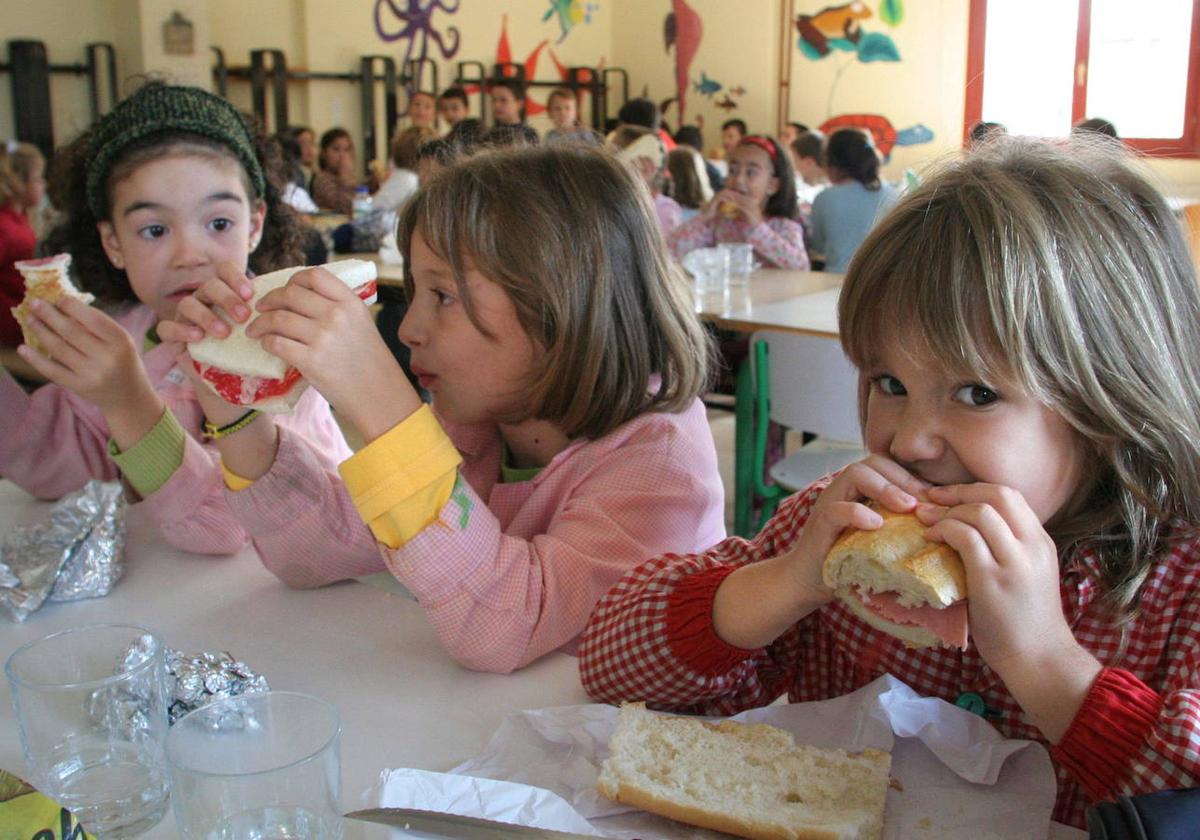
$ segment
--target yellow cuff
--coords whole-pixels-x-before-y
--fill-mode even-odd
[[[231,490],[236,492],[250,487],[254,482],[254,480],[245,478],[229,470],[222,460],[221,467],[223,476],[226,487]]]
[[[339,466],[339,471],[355,506],[378,540],[390,548],[398,548],[436,520],[452,493],[461,457],[428,406],[422,407]]]

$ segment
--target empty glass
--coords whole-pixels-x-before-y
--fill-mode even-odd
[[[745,285],[749,283],[750,276],[753,270],[753,245],[746,243],[722,243],[719,247],[729,253],[729,276],[731,285]]]
[[[166,751],[171,773],[173,807],[180,835],[191,840],[271,840],[302,837],[311,840],[335,840],[342,837],[339,749],[340,725],[335,707],[310,695],[288,692],[265,692],[222,699],[195,710],[176,722],[167,736]]]
[[[682,260],[683,267],[694,277],[697,292],[721,292],[727,288],[730,276],[729,252],[721,248],[700,248],[687,253]]]
[[[166,812],[169,788],[162,747],[167,729],[164,652],[161,641],[145,628],[129,625],[98,625],[70,629],[24,645],[10,656],[4,668],[11,690],[30,783],[73,812],[86,831],[102,839],[134,837],[154,826]]]

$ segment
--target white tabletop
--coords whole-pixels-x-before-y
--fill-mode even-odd
[[[480,752],[507,713],[524,709],[589,702],[580,685],[574,657],[552,653],[514,675],[483,674],[460,668],[441,650],[418,605],[406,596],[353,582],[307,591],[289,590],[265,570],[249,548],[229,558],[199,557],[166,547],[146,523],[130,515],[126,575],[105,598],[62,604],[46,604],[20,625],[0,617],[0,657],[6,658],[20,644],[69,627],[111,621],[136,623],[158,631],[168,646],[187,652],[226,650],[268,678],[272,688],[308,692],[334,703],[342,719],[343,808],[360,808],[362,792],[370,787],[384,768],[411,767],[443,771]],[[0,536],[12,526],[37,518],[46,508],[8,482],[0,480]],[[11,702],[0,700],[0,767],[22,774],[24,767]],[[388,837],[386,828],[347,820],[347,839]],[[151,840],[177,836],[171,814],[145,836]],[[1086,837],[1085,833],[1053,824],[1049,837],[1056,840]]]
[[[696,312],[701,319],[731,330],[750,332],[760,329],[774,329],[818,335],[834,339],[838,338],[837,307],[844,275],[823,272],[764,269],[754,273],[745,285],[731,287],[723,292],[695,293]]]
[[[150,527],[131,515],[126,575],[106,598],[44,606],[20,625],[0,616],[0,657],[5,658],[23,643],[72,626],[115,621],[137,623],[159,632],[168,646],[187,652],[227,650],[267,677],[272,688],[307,692],[334,703],[342,719],[343,808],[360,808],[360,794],[374,783],[382,769],[404,767],[443,771],[480,752],[507,713],[524,709],[589,702],[580,684],[574,657],[551,653],[516,675],[481,674],[459,667],[441,649],[419,606],[407,597],[353,582],[310,591],[289,590],[266,571],[249,548],[229,558],[199,557],[166,547]],[[33,500],[9,482],[0,482],[0,535],[12,525],[35,518],[47,505]],[[0,701],[0,766],[23,776],[24,766],[7,686]],[[386,829],[347,820],[347,837],[386,837]],[[146,838],[176,837],[170,814]]]

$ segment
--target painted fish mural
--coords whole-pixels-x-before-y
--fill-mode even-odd
[[[561,44],[566,38],[572,29],[581,22],[590,24],[592,13],[598,9],[599,5],[582,0],[549,0],[549,7],[542,18],[542,22],[548,21],[553,17],[557,16],[561,34],[556,43]]]
[[[672,10],[664,20],[664,37],[665,49],[669,51],[673,45],[675,49],[675,76],[680,125],[686,121],[687,94],[689,88],[690,68],[703,36],[703,28],[700,16],[683,0],[671,0]]]
[[[693,83],[694,88],[697,92],[710,97],[723,89],[721,83],[709,78],[706,73],[702,71],[700,81]]]
[[[821,57],[827,55],[835,47],[829,43],[835,40],[847,41],[852,45],[857,45],[862,36],[861,21],[872,17],[872,11],[862,2],[853,2],[838,6],[828,7],[812,15],[802,14],[797,16],[795,23],[802,41],[806,43]]]
[[[719,100],[715,103],[716,107],[726,111],[730,111],[737,108],[738,104],[726,94],[723,99]]]

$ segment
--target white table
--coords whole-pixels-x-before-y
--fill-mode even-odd
[[[114,621],[141,624],[158,632],[169,646],[186,652],[227,650],[267,677],[273,688],[311,693],[335,704],[342,719],[343,808],[360,808],[360,794],[374,783],[382,769],[402,766],[443,771],[480,752],[506,714],[523,709],[589,702],[580,684],[575,659],[564,654],[550,654],[514,676],[476,673],[456,665],[441,649],[419,606],[407,597],[351,582],[316,590],[289,590],[265,570],[250,548],[228,558],[199,557],[166,547],[148,525],[131,515],[126,575],[106,598],[44,606],[19,625],[0,617],[0,656],[4,659],[23,643],[72,626]],[[24,765],[7,685],[0,700],[0,766],[24,776]],[[0,534],[48,507],[0,480]],[[387,829],[346,820],[347,837],[386,837]],[[177,836],[170,814],[146,838],[168,838]]]

